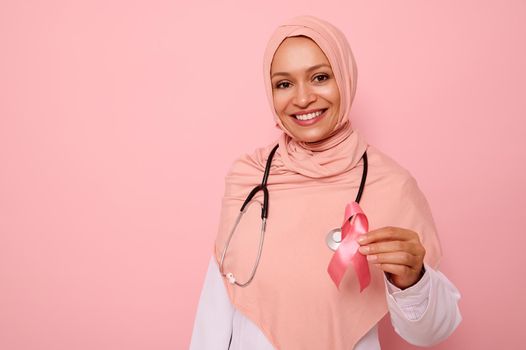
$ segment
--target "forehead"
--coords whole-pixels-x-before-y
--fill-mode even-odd
[[[289,71],[307,69],[312,66],[324,63],[330,65],[328,60],[324,53],[316,43],[312,39],[305,37],[288,37],[279,46],[274,55],[271,66],[271,72],[278,70],[284,70]]]

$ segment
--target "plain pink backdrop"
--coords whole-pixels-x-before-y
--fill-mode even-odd
[[[454,335],[435,349],[522,349],[526,289],[523,276],[526,193],[526,129],[526,1],[286,1],[216,1],[200,2],[156,1],[1,1],[0,8],[0,350],[51,349],[186,349],[189,344],[194,315],[217,227],[224,176],[232,161],[243,152],[249,152],[277,137],[261,78],[262,51],[272,31],[283,19],[302,14],[318,15],[344,30],[356,55],[359,73],[358,89],[352,112],[353,124],[374,144],[412,172],[431,204],[444,248],[443,271],[461,289],[463,322]],[[395,337],[385,322],[381,335],[384,349],[413,349]]]

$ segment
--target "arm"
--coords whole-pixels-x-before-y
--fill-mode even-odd
[[[456,328],[462,320],[458,306],[458,301],[460,297],[460,293],[444,274],[426,265],[425,266],[426,271],[421,279],[415,285],[403,290],[399,289],[385,278],[386,286],[388,307],[392,324],[397,334],[411,344],[419,346],[431,346],[447,338]]]
[[[409,176],[401,187],[401,195],[392,210],[395,215],[388,222],[395,226],[386,226],[369,232],[359,239],[361,253],[367,255],[368,261],[385,272],[390,279],[386,281],[388,306],[395,331],[405,340],[415,345],[430,346],[442,341],[454,331],[462,319],[458,308],[459,292],[443,274],[437,271],[441,255],[441,249],[429,204],[413,178]],[[424,265],[426,270],[423,276],[420,274]]]
[[[229,300],[216,262],[213,255],[210,260],[199,302],[195,318],[193,331],[190,346],[190,350],[228,349],[232,331],[232,322],[234,311],[233,307]]]

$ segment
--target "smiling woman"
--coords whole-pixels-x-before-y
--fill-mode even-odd
[[[282,123],[296,138],[309,142],[315,142],[330,137],[330,133],[337,124],[339,111],[340,97],[337,84],[328,59],[314,41],[304,36],[286,38],[276,51],[271,69],[274,108]]]
[[[438,269],[441,248],[429,206],[412,175],[393,160],[365,141],[361,134],[351,127],[350,112],[357,85],[357,69],[350,47],[343,33],[329,23],[311,16],[300,16],[277,28],[267,44],[263,65],[265,86],[276,124],[283,132],[277,140],[237,159],[226,176],[219,229],[197,312],[190,348],[194,350],[215,349],[335,349],[380,350],[377,324],[389,311],[394,329],[402,338],[415,345],[429,346],[447,338],[462,320],[457,305],[460,293]],[[332,233],[341,224],[340,238],[333,238]]]

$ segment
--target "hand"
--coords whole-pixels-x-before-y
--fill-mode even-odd
[[[371,231],[361,236],[357,241],[361,246],[358,251],[367,256],[367,260],[384,271],[391,282],[400,289],[404,289],[413,285],[419,281],[422,275],[423,269],[423,261],[425,254],[425,249],[421,243],[418,234],[411,230],[395,227],[386,227]]]

